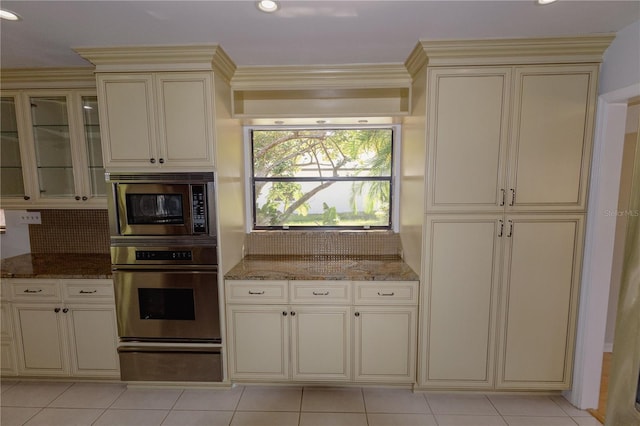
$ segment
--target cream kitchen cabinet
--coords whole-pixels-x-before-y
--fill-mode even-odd
[[[529,211],[585,211],[591,151],[597,80],[597,64],[575,65],[537,65],[486,67],[461,66],[457,67],[433,67],[428,70],[428,169],[426,207],[428,213],[446,212]]]
[[[202,169],[210,170],[213,166],[214,133],[213,86],[213,72],[174,72],[122,73],[97,73],[98,94],[103,132],[103,153],[106,169],[164,170],[168,171]]]
[[[13,323],[11,313],[11,307],[10,303],[6,302],[3,294],[3,300],[0,304],[0,363],[1,361],[0,370],[1,376],[13,376],[17,374],[17,368],[15,350],[15,342],[13,336]]]
[[[350,301],[349,282],[315,281],[228,281],[226,282],[227,310],[229,376],[233,380],[289,380],[312,381],[345,381],[350,379]]]
[[[290,281],[226,280],[229,376],[233,380],[286,381],[306,382],[315,381],[330,382],[415,383],[416,338],[418,291],[418,282],[383,282],[319,281],[294,280]]]
[[[430,388],[566,389],[570,386],[583,236],[583,216],[578,214],[539,214],[490,215],[427,215],[425,263],[425,291],[422,297],[424,317],[419,378],[419,385]]]
[[[354,282],[354,305],[353,310],[354,338],[354,381],[359,382],[392,383],[414,383],[416,379],[415,371],[417,347],[417,328],[418,282],[413,281],[401,282],[364,282]]]
[[[104,208],[106,204],[106,185],[104,181],[99,123],[95,90],[76,89],[72,90],[41,89],[41,90],[2,91],[2,163],[0,169],[2,173],[2,207],[43,208]]]
[[[9,284],[11,291],[13,316],[16,339],[17,365],[18,374],[24,376],[61,376],[106,378],[119,377],[119,369],[116,349],[117,333],[112,281],[103,279],[87,280],[10,279]]]

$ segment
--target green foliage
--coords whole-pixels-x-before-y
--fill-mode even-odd
[[[316,194],[334,185],[334,181],[321,180],[327,177],[390,176],[392,160],[392,129],[349,129],[253,130],[253,172],[255,178],[317,178],[318,185],[304,192],[299,182],[273,182],[255,181],[254,199],[263,205],[256,208],[258,224],[281,225],[293,220],[293,216],[308,216],[311,206],[309,202]],[[390,201],[390,179],[383,181],[357,181],[353,183],[349,201],[354,214],[388,214]],[[336,208],[323,203],[322,224],[331,226],[342,225]],[[359,199],[363,200],[361,207],[356,204]]]

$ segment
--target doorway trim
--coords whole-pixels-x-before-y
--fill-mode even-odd
[[[607,210],[617,210],[628,100],[640,95],[640,83],[600,95],[598,99],[594,145],[589,193],[584,255],[574,367],[573,388],[564,394],[571,403],[581,409],[594,408],[598,406],[609,295],[613,262],[613,251],[615,239],[616,215],[606,215]]]

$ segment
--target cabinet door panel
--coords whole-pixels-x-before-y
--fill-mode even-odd
[[[152,103],[153,95],[153,80],[151,75],[127,76],[108,76],[101,75],[97,76],[100,101],[100,116],[103,144],[103,157],[107,168],[114,166],[150,166],[149,160],[156,157],[155,152],[155,117]]]
[[[569,386],[575,331],[575,319],[580,266],[579,255],[582,243],[582,217],[574,215],[545,217],[528,217],[511,217],[513,224],[512,237],[507,239],[504,269],[504,286],[501,320],[500,367],[498,374],[498,386],[504,388],[533,388],[538,387],[563,389]]]
[[[65,375],[68,371],[65,348],[67,340],[60,318],[61,312],[55,313],[53,305],[27,305],[15,304],[14,309],[14,316],[19,350],[19,370],[21,374],[30,375]]]
[[[384,307],[356,306],[354,309],[358,316],[354,316],[355,367],[354,380],[359,381],[386,382],[396,383],[401,382],[413,383],[415,379],[416,329],[416,315],[417,309],[413,307]]]
[[[292,359],[292,374],[294,379],[315,380],[350,380],[350,309],[346,307],[305,307],[295,306],[291,309],[296,314],[291,316],[292,326]]]
[[[512,168],[509,189],[515,189],[515,209],[560,209],[583,210],[585,206],[586,190],[591,149],[592,126],[595,78],[595,69],[590,67],[574,68],[534,68],[517,69],[516,76],[511,160]]]
[[[67,313],[71,335],[70,339],[71,345],[72,374],[93,376],[104,375],[119,375],[116,345],[118,340],[114,307],[86,306],[88,307],[74,307]]]
[[[493,383],[493,371],[495,328],[495,305],[497,301],[497,293],[500,249],[498,236],[500,228],[497,217],[492,216],[478,217],[427,217],[427,253],[425,305],[426,325],[424,340],[426,344],[426,364],[422,379],[431,386],[487,387]]]
[[[162,155],[167,165],[190,164],[205,164],[213,158],[211,154],[213,147],[213,130],[211,124],[213,120],[211,79],[209,74],[187,74],[181,75],[159,74],[157,78],[159,119]]]
[[[289,323],[288,308],[284,306],[250,306],[239,305],[228,307],[229,370],[231,379],[288,379],[289,353]],[[286,317],[283,312],[287,313]]]
[[[502,202],[503,168],[506,142],[508,89],[510,71],[506,69],[489,69],[485,70],[442,70],[432,71],[430,82],[434,92],[430,102],[431,111],[429,128],[430,188],[427,207],[427,211],[464,210],[481,210],[494,209]]]

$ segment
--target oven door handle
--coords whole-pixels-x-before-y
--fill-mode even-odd
[[[136,346],[132,345],[130,346],[119,346],[117,349],[118,353],[138,352],[151,353],[182,353],[186,352],[195,353],[213,353],[217,354],[221,353],[221,347],[206,347],[184,346],[174,345],[176,346]]]

